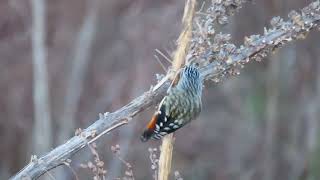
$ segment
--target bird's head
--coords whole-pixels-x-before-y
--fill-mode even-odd
[[[181,88],[193,91],[200,92],[201,94],[202,88],[202,81],[200,75],[200,71],[199,73],[198,66],[194,63],[186,65],[183,69],[180,75],[180,79],[178,85]]]
[[[187,65],[183,68],[183,70],[181,74],[181,78],[192,80],[195,80],[200,79],[200,73],[198,69],[197,64],[191,63],[193,64]]]

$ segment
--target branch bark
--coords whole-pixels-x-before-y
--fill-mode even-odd
[[[202,77],[206,80],[211,80],[237,74],[235,70],[240,67],[241,68],[246,64],[252,60],[260,60],[269,53],[293,40],[301,39],[306,36],[310,30],[320,27],[320,2],[319,0],[302,9],[302,13],[290,13],[289,21],[283,21],[278,18],[272,20],[272,28],[266,29],[264,35],[251,37],[246,40],[243,46],[235,50],[231,51],[220,50],[219,53],[226,55],[227,60],[223,63],[220,61],[216,61],[212,60],[212,49],[205,50],[207,55],[201,58],[206,60],[209,62],[200,69]],[[160,102],[169,86],[168,80],[164,80],[155,86],[154,90],[150,90],[146,92],[115,112],[107,114],[99,119],[81,133],[71,138],[70,140],[54,149],[45,155],[38,159],[33,159],[30,163],[14,176],[10,179],[37,178],[51,169],[63,164],[63,162],[84,147],[100,133],[110,132],[115,127],[127,123],[136,115],[140,112],[149,107]]]

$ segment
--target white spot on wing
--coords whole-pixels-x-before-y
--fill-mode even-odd
[[[167,132],[160,132],[160,136],[161,134],[162,136],[167,134]]]

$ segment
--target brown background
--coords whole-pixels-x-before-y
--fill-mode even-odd
[[[307,39],[289,44],[260,63],[253,63],[243,69],[240,76],[231,78],[220,84],[209,83],[203,93],[203,111],[197,121],[177,132],[173,158],[173,171],[179,171],[184,179],[246,180],[251,179],[258,180],[262,179],[287,180],[296,179],[307,170],[310,178],[319,179],[320,157],[319,128],[320,118],[320,43],[319,32],[312,32]],[[165,52],[174,50],[176,40],[179,35],[184,4],[183,0],[164,0],[160,1],[150,0],[102,0],[90,11],[91,3],[83,0],[56,0],[47,2],[46,31],[46,44],[48,52],[47,66],[49,75],[50,105],[53,133],[49,138],[53,141],[52,148],[62,143],[61,139],[67,140],[74,132],[65,132],[68,137],[62,137],[61,128],[68,126],[64,106],[67,87],[80,96],[75,96],[74,127],[66,127],[73,129],[86,127],[96,120],[99,112],[114,111],[145,91],[156,82],[155,73],[165,73],[153,56],[156,48]],[[32,9],[30,1],[20,0],[1,0],[0,6],[0,179],[6,179],[23,167],[29,160],[36,147],[32,147],[32,133],[38,130],[34,128],[32,47],[31,43],[32,21]],[[149,119],[154,109],[152,108],[137,117],[128,125],[98,140],[98,151],[105,164],[108,180],[124,176],[124,167],[110,149],[111,145],[120,144],[121,154],[133,167],[133,171],[136,179],[152,179],[152,173],[148,147],[159,147],[160,142],[141,143],[139,139],[142,130]],[[247,4],[231,19],[231,23],[220,29],[233,35],[232,41],[240,46],[244,37],[253,34],[263,33],[263,27],[268,26],[270,19],[274,16],[286,17],[290,10],[302,8],[312,1],[309,0],[263,0]],[[90,46],[85,65],[77,76],[80,87],[70,87],[70,73],[79,61],[74,53],[77,46],[84,48],[87,42]],[[80,170],[80,164],[92,159],[89,150],[84,149],[72,158],[72,165],[81,180],[92,177],[90,170]],[[97,18],[92,25],[94,30],[92,43],[85,41],[81,44],[77,44],[80,32],[90,12],[94,12]],[[67,179],[73,179],[69,170],[63,166],[50,172],[59,180],[61,169],[65,169]]]

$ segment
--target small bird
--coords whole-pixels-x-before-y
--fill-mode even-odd
[[[169,89],[168,95],[165,96],[159,105],[158,109],[152,117],[141,137],[141,141],[145,142],[151,138],[156,139],[161,139],[163,136],[173,132],[184,126],[199,115],[201,111],[202,101],[201,103],[202,87],[202,80],[200,76],[198,69],[193,63],[189,65],[185,66],[180,74],[180,78],[178,84],[170,90]]]

